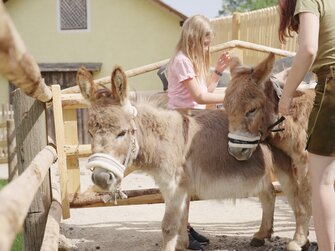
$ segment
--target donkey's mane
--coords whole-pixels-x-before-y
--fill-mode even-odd
[[[133,105],[137,106],[138,105],[147,105],[158,108],[167,108],[168,97],[166,92],[158,92],[154,94],[150,95],[147,95],[136,92],[132,92],[130,96],[130,101]],[[97,105],[103,107],[110,105],[118,105],[119,103],[119,99],[113,95],[112,91],[110,89],[106,88],[102,88],[97,90],[96,89],[95,95],[96,101],[97,99]]]

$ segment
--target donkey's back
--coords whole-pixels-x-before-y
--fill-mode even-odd
[[[189,175],[191,191],[201,198],[208,199],[240,198],[252,196],[257,196],[264,191],[272,193],[273,189],[271,179],[271,174],[274,166],[273,159],[273,153],[275,153],[277,158],[281,159],[277,167],[284,171],[288,171],[290,166],[290,159],[284,154],[275,148],[271,148],[267,145],[260,145],[248,161],[238,161],[228,153],[228,121],[226,113],[222,110],[217,110],[207,111],[195,111],[193,117],[200,129],[194,134],[186,162],[187,175]]]

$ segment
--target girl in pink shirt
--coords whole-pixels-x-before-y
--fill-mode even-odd
[[[183,25],[181,35],[176,47],[176,52],[169,62],[167,71],[168,87],[168,108],[173,109],[183,108],[200,109],[205,109],[207,104],[215,104],[222,103],[224,98],[224,94],[218,94],[212,93],[216,87],[223,71],[228,67],[230,61],[230,57],[228,53],[223,53],[219,58],[214,72],[209,74],[209,65],[210,59],[209,46],[213,36],[213,31],[209,20],[204,16],[198,14],[187,19]],[[188,224],[187,228],[189,237],[189,250],[202,250],[201,244],[209,243],[209,239],[199,234]],[[189,209],[190,200],[189,198],[186,205]]]
[[[184,23],[182,30],[181,35],[176,47],[176,52],[169,63],[167,72],[168,86],[168,95],[169,99],[168,106],[170,109],[185,108],[205,109],[207,104],[215,104],[223,102],[224,95],[212,93],[216,87],[223,71],[228,67],[230,57],[228,53],[223,53],[219,58],[214,72],[210,74],[209,69],[210,55],[209,50],[209,46],[213,37],[213,31],[209,20],[204,16],[198,14],[187,19]]]

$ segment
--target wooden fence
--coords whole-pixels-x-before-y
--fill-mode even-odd
[[[8,156],[7,137],[7,120],[12,120],[14,117],[14,112],[12,106],[8,104],[0,104],[0,163],[7,163],[8,161]]]
[[[279,19],[279,13],[276,6],[244,13],[235,13],[231,16],[215,18],[211,20],[215,33],[215,37],[212,44],[215,45],[227,42],[233,40],[238,40],[245,41],[274,48],[295,52],[297,48],[297,38],[296,34],[293,38],[289,38],[285,45],[280,43],[278,35]],[[238,54],[244,64],[249,64],[251,65],[265,57],[265,53],[260,51],[243,50],[242,52]],[[215,62],[218,55],[218,53],[213,55],[213,62]]]
[[[12,181],[0,191],[0,251],[9,251],[17,233],[24,228],[24,250],[58,250],[58,243],[60,214],[54,212],[61,212],[59,203],[56,196],[57,192],[52,191],[49,172],[50,167],[57,157],[55,147],[47,146],[47,135],[45,109],[52,99],[52,92],[46,85],[40,73],[38,66],[33,58],[28,52],[20,36],[5,9],[3,1],[0,1],[0,32],[0,42],[1,46],[0,55],[0,73],[20,89],[15,91],[13,101],[15,128],[16,149],[18,171],[20,176]]]
[[[79,144],[78,136],[76,109],[87,109],[87,103],[79,92],[79,87],[71,87],[61,91],[58,85],[52,85],[53,99],[53,105],[55,125],[56,131],[55,130],[57,144],[58,162],[60,173],[61,196],[63,209],[63,218],[70,218],[69,207],[79,207],[110,206],[130,204],[137,204],[162,202],[162,197],[155,191],[151,189],[143,191],[127,191],[130,198],[123,200],[117,200],[117,204],[110,202],[104,202],[103,196],[96,194],[80,194],[80,175],[79,158],[91,155],[91,144]],[[226,50],[247,50],[267,53],[272,52],[279,56],[285,57],[294,55],[295,53],[279,49],[242,41],[231,41],[226,43],[216,45],[211,48],[211,52],[214,53]],[[130,77],[151,71],[156,70],[161,66],[165,64],[169,60],[167,59],[134,69],[126,71],[127,76]],[[110,80],[109,76],[104,78],[95,80],[95,82],[102,84],[107,84]],[[133,195],[137,196],[141,196],[139,200],[132,197]],[[222,92],[223,90],[217,90]]]

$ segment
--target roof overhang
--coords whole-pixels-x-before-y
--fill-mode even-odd
[[[188,17],[182,13],[178,11],[172,7],[160,0],[151,0],[156,3],[170,12],[175,15],[183,21],[187,19]]]

